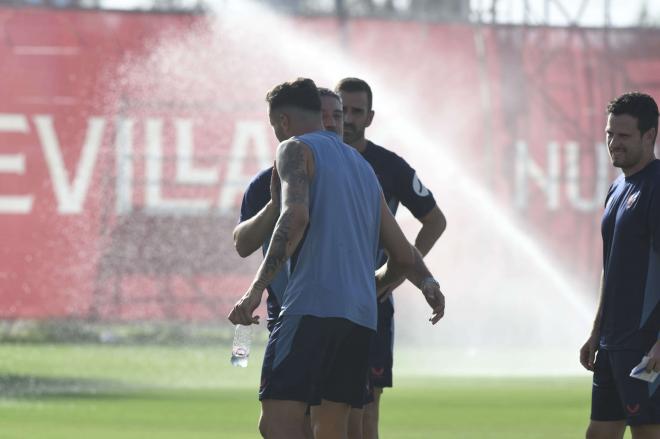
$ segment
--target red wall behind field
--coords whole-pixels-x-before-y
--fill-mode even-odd
[[[16,9],[0,7],[0,231],[0,318],[87,317],[109,319],[158,318],[211,319],[223,316],[248,283],[258,258],[245,263],[234,254],[230,237],[247,177],[270,162],[275,143],[264,114],[263,94],[272,85],[297,74],[295,68],[279,59],[277,52],[234,36],[230,24],[213,24],[200,16]],[[496,27],[359,20],[341,24],[331,19],[298,19],[294,23],[305,32],[315,33],[379,73],[384,82],[397,84],[396,93],[415,105],[416,119],[426,128],[425,135],[449,145],[466,169],[476,174],[502,204],[514,210],[522,226],[541,239],[555,258],[593,282],[600,270],[598,219],[604,190],[614,174],[596,146],[602,139],[605,103],[620,92],[638,88],[660,97],[660,32],[648,30],[603,30]],[[442,205],[442,193],[451,194],[450,188],[436,188],[422,175]]]

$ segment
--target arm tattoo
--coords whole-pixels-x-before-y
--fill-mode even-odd
[[[290,213],[284,212],[280,217],[277,223],[266,255],[259,271],[257,284],[259,288],[263,289],[267,286],[275,275],[286,261],[288,257],[287,247],[290,245],[291,217]]]
[[[284,145],[278,155],[278,170],[282,183],[282,188],[283,194],[282,205],[284,208],[288,205],[299,204],[309,205],[309,177],[306,164],[305,155],[305,145],[297,141],[291,141]]]
[[[300,222],[296,217],[303,208],[306,213],[309,208],[309,186],[310,182],[305,155],[305,145],[297,141],[290,141],[281,146],[278,152],[277,168],[282,184],[282,208],[280,216],[275,226],[269,247],[266,255],[259,270],[255,284],[258,288],[263,289],[271,282],[277,272],[296,248],[304,232],[305,227],[299,228]]]

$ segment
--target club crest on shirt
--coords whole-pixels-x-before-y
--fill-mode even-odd
[[[627,209],[631,207],[636,202],[639,197],[640,193],[641,192],[637,191],[629,196],[627,199],[626,203],[626,207]]]
[[[429,195],[430,194],[429,190],[425,187],[419,179],[416,173],[415,174],[413,178],[412,185],[414,191],[417,195],[421,197],[425,197]]]

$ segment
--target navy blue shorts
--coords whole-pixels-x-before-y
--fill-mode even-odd
[[[304,402],[310,405],[319,405],[323,399],[330,401],[348,404],[355,408],[361,408],[364,404],[367,381],[368,361],[368,350],[373,331],[343,318],[323,318],[311,316],[282,316],[275,324],[266,348],[262,370],[259,400],[287,400]]]
[[[369,372],[370,386],[382,388],[387,387],[392,387],[393,383],[392,373],[393,363],[394,321],[394,308],[391,299],[378,304],[378,315],[377,330],[372,340],[369,357]]]
[[[591,419],[597,421],[615,421],[626,420],[627,424],[634,426],[660,423],[660,392],[655,391],[660,383],[660,378],[654,383],[649,383],[629,376],[630,372],[641,360],[645,353],[644,351],[629,350],[623,351],[610,351],[601,348],[598,352],[594,368],[592,396]]]

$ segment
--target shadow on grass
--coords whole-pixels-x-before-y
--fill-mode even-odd
[[[129,397],[139,389],[118,381],[93,379],[57,377],[47,377],[27,375],[9,374],[0,376],[0,399],[35,398],[61,397],[84,398],[122,398]]]

